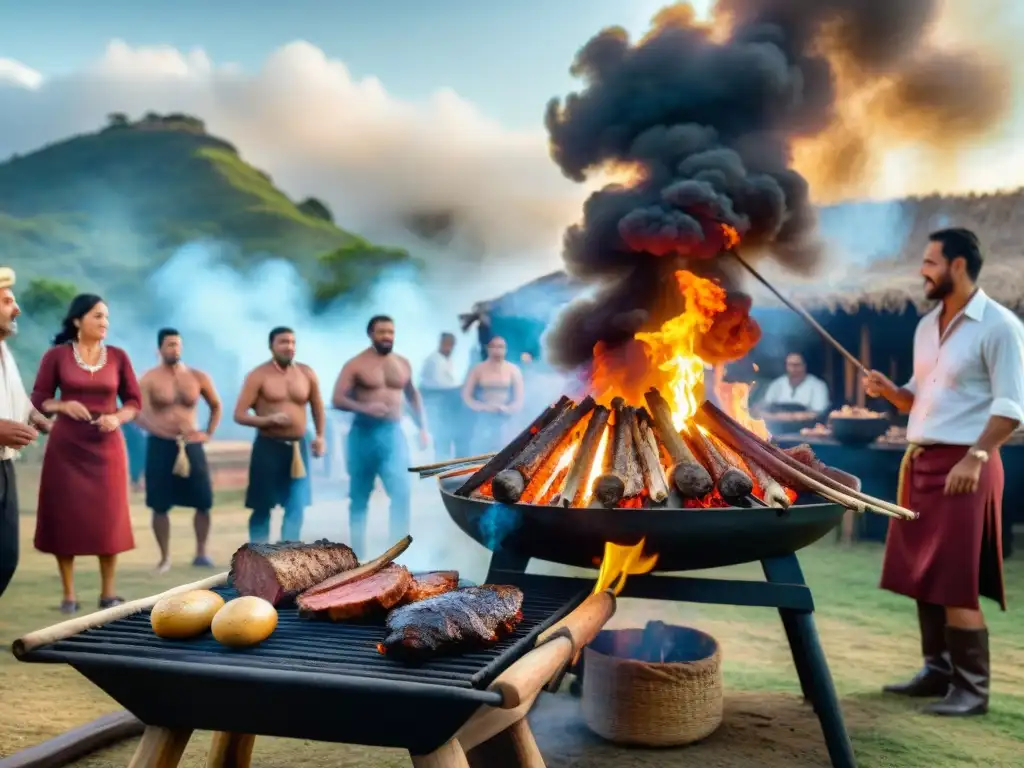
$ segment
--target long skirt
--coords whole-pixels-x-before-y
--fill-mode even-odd
[[[980,596],[994,600],[1006,611],[1006,598],[1003,578],[1001,508],[1004,480],[1003,467],[999,454],[995,452],[983,466],[977,491],[967,494],[945,495],[944,490],[947,474],[967,454],[968,446],[933,445],[910,446],[901,466],[899,496],[900,504],[920,514],[917,520],[891,520],[886,543],[881,582],[881,588],[927,603],[978,610]]]
[[[46,443],[41,472],[34,544],[37,550],[59,556],[114,555],[134,548],[128,496],[128,468],[125,441],[121,430],[103,432],[92,424],[58,416]]]

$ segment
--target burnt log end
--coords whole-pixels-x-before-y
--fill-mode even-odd
[[[722,475],[718,483],[718,489],[723,498],[734,499],[746,497],[752,493],[753,489],[753,484],[751,479],[746,473],[734,468],[729,468]]]
[[[514,469],[507,469],[496,474],[492,481],[492,494],[495,500],[502,503],[513,504],[518,502],[526,486],[526,480],[520,472]]]
[[[604,506],[608,508],[612,508],[622,500],[625,492],[625,481],[616,474],[607,473],[599,476],[595,481],[593,487],[593,496]]]
[[[703,466],[694,462],[683,462],[673,467],[671,474],[673,483],[683,497],[700,499],[707,495],[714,488],[714,483],[710,474]]]

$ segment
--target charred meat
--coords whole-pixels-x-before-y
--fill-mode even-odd
[[[414,574],[412,584],[403,599],[403,603],[409,603],[419,601],[451,591],[458,587],[459,571],[434,571],[424,573]]]
[[[400,602],[413,584],[412,574],[403,566],[391,564],[381,570],[364,578],[340,585],[336,588],[310,595],[300,595],[297,600],[298,610],[308,613],[323,613],[333,620],[364,618],[383,613]]]
[[[388,656],[412,660],[493,644],[513,631],[522,619],[523,592],[516,587],[503,585],[485,585],[458,589],[397,608],[389,613],[386,622],[388,634],[379,649]]]
[[[343,571],[359,566],[355,553],[349,546],[324,539],[309,544],[286,542],[279,544],[245,544],[233,554],[229,578],[241,596],[260,596],[276,606],[290,602],[300,593]]]

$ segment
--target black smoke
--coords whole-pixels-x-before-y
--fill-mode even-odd
[[[635,44],[622,28],[605,28],[580,48],[570,72],[585,83],[583,90],[548,103],[545,119],[552,157],[567,177],[580,182],[599,169],[628,168],[637,176],[630,183],[606,187],[586,200],[581,222],[565,232],[563,257],[571,275],[598,284],[597,294],[566,309],[547,336],[549,357],[554,364],[572,369],[591,360],[595,343],[622,344],[640,330],[653,330],[683,309],[672,273],[681,267],[720,280],[732,290],[738,286],[736,266],[723,252],[722,222],[739,231],[743,255],[770,255],[793,271],[810,272],[819,264],[822,248],[808,180],[792,167],[795,144],[834,139],[842,144],[822,164],[841,163],[847,170],[862,169],[871,123],[855,127],[842,120],[841,100],[852,94],[872,93],[877,130],[902,119],[893,103],[908,102],[915,107],[905,120],[920,123],[920,114],[950,114],[964,110],[983,117],[999,108],[989,74],[969,55],[930,51],[925,40],[938,12],[936,0],[718,0],[711,25],[699,24],[686,4],[668,7],[656,16],[647,35]],[[937,74],[958,66],[964,70],[946,88]],[[990,87],[962,88],[972,75]]]

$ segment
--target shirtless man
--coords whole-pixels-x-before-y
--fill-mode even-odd
[[[284,510],[280,541],[300,541],[304,510],[312,501],[308,473],[309,453],[318,458],[325,454],[325,409],[317,377],[309,366],[294,361],[296,345],[295,333],[290,328],[276,327],[268,334],[272,359],[252,369],[246,378],[234,410],[234,420],[239,424],[257,429],[250,460],[249,475],[245,506],[252,510],[249,523],[249,537],[251,543],[267,543],[270,536],[270,515],[273,508],[281,506]],[[307,405],[312,412],[315,436],[310,447],[307,435]]]
[[[394,322],[390,317],[379,315],[370,319],[366,330],[372,345],[347,362],[342,369],[335,384],[332,401],[334,407],[355,414],[347,441],[346,454],[350,485],[350,544],[359,556],[365,556],[367,507],[377,475],[381,478],[390,501],[389,540],[393,541],[409,533],[410,519],[410,487],[407,446],[400,425],[404,400],[408,400],[419,431],[420,449],[426,449],[429,440],[421,397],[413,383],[411,365],[406,358],[392,353],[395,334]]]
[[[163,328],[157,334],[160,364],[146,372],[140,380],[142,409],[136,421],[149,434],[146,447],[145,470],[146,505],[152,510],[152,526],[160,551],[159,573],[170,570],[169,538],[170,532],[168,513],[172,507],[178,506],[195,509],[194,528],[196,539],[194,566],[213,567],[205,550],[210,528],[210,511],[213,501],[212,483],[204,446],[211,438],[220,422],[222,411],[221,401],[209,375],[181,363],[183,345],[180,333],[173,328]],[[200,397],[207,403],[210,412],[205,430],[198,430],[196,409]]]

